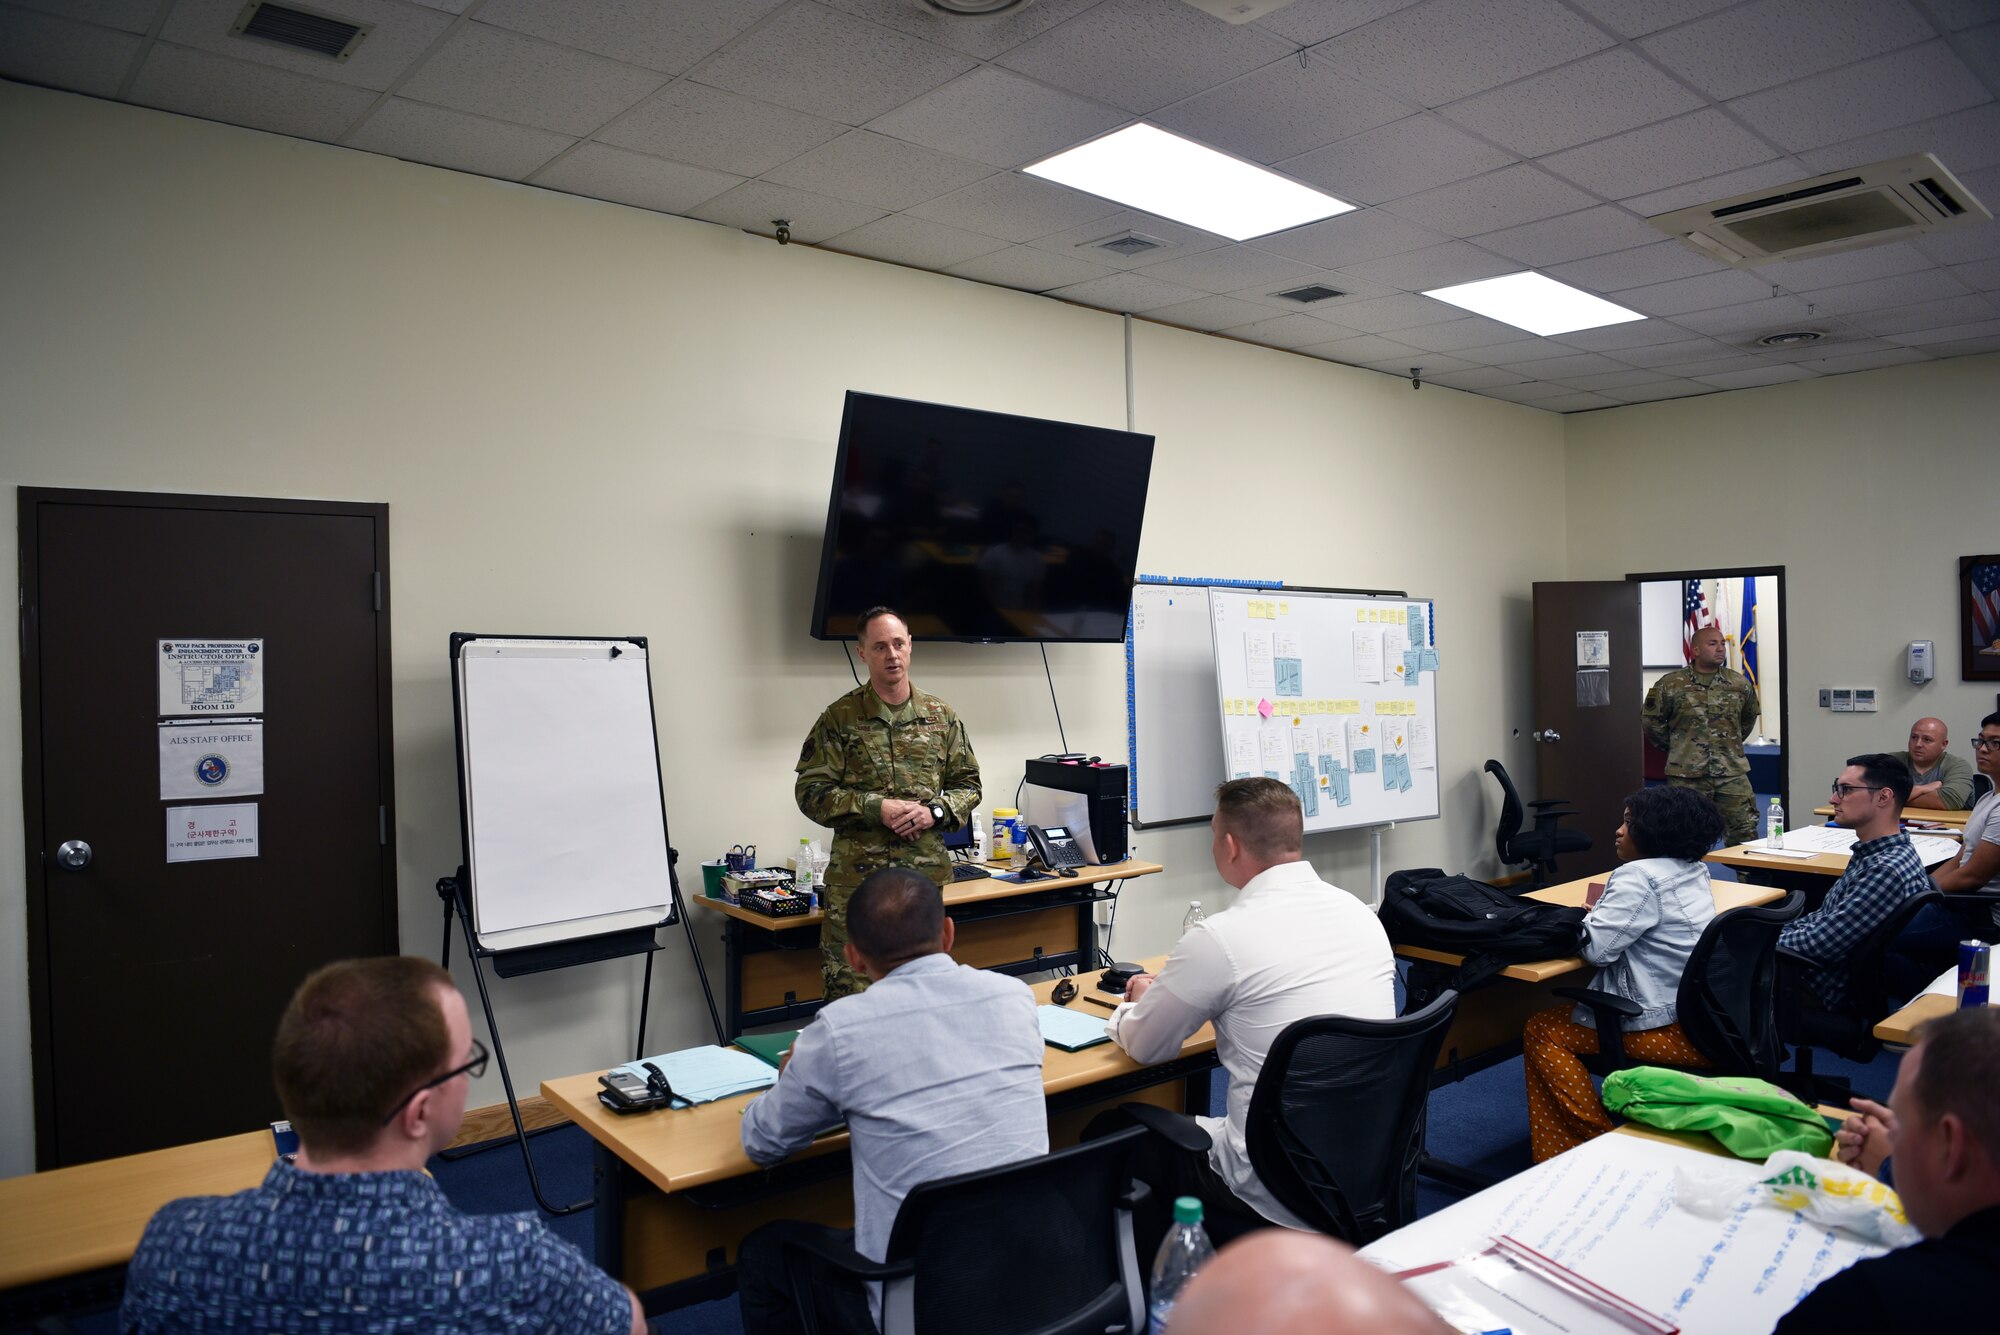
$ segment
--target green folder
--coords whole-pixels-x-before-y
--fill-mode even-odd
[[[734,1045],[763,1060],[774,1068],[778,1067],[782,1056],[791,1048],[799,1030],[740,1036],[734,1040]]]

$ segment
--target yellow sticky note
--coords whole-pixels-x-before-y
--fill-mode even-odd
[[[1363,608],[1356,608],[1357,622],[1365,623],[1367,619],[1367,610]]]
[[[1278,605],[1279,615],[1289,615],[1289,604],[1285,601],[1280,601]]]
[[[1340,715],[1355,715],[1359,713],[1359,701],[1355,699],[1339,699],[1332,702],[1331,712]]]

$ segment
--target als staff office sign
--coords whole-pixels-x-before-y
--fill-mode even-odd
[[[158,640],[158,714],[164,716],[257,714],[263,712],[263,638],[236,640]]]
[[[164,799],[202,799],[229,796],[252,796],[264,793],[264,722],[260,719],[219,722],[196,721],[162,722],[159,727],[160,798]]]

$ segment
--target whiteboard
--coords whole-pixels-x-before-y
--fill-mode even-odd
[[[1207,818],[1214,812],[1214,787],[1225,778],[1221,734],[1215,726],[1216,670],[1210,621],[1209,582],[1175,582],[1142,575],[1133,589],[1127,634],[1128,796],[1133,823],[1138,827]],[[1217,581],[1217,585],[1234,583],[1248,588],[1277,588],[1278,582]]]
[[[1427,599],[1212,588],[1209,594],[1219,715],[1226,778],[1268,776],[1289,783],[1300,796],[1308,834],[1440,816],[1434,605]]]
[[[673,922],[668,845],[645,641],[641,640],[453,636],[461,800],[474,927],[482,947],[502,950]]]

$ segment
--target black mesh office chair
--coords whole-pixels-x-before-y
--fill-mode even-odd
[[[1972,802],[1975,806],[1977,801],[1994,790],[1994,781],[1987,775],[1982,772],[1977,772],[1972,776],[1971,787],[1971,796]]]
[[[1087,1335],[1145,1330],[1144,1295],[1132,1231],[1132,1209],[1147,1189],[1131,1181],[1128,1165],[1133,1143],[1149,1131],[1135,1126],[1046,1156],[921,1184],[910,1192],[899,1209],[882,1263],[872,1262],[850,1248],[797,1239],[786,1243],[804,1329],[814,1335],[819,1328],[803,1257],[808,1253],[864,1281],[883,1281],[882,1335]]]
[[[1497,779],[1502,791],[1502,807],[1495,835],[1495,849],[1504,866],[1528,865],[1536,887],[1547,885],[1556,870],[1556,859],[1560,854],[1587,851],[1593,846],[1592,838],[1579,831],[1558,829],[1560,818],[1579,813],[1561,805],[1567,799],[1544,799],[1524,804],[1505,767],[1496,759],[1489,759],[1483,768]],[[1524,832],[1522,828],[1527,807],[1534,808],[1533,829]]]
[[[1676,994],[1677,1019],[1692,1045],[1710,1062],[1703,1074],[1753,1077],[1775,1082],[1786,1053],[1776,1023],[1777,938],[1783,926],[1803,913],[1805,895],[1795,890],[1773,906],[1737,908],[1717,915],[1705,928],[1690,956]],[[1636,1064],[1624,1051],[1621,1020],[1638,1016],[1641,1007],[1625,998],[1589,988],[1557,988],[1554,995],[1578,1001],[1592,1011],[1600,1038],[1600,1052],[1579,1058],[1587,1069],[1600,1076]]]
[[[1850,1091],[1846,1081],[1813,1073],[1812,1050],[1819,1047],[1856,1062],[1868,1062],[1880,1051],[1881,1045],[1872,1028],[1896,1008],[1887,984],[1886,958],[1897,937],[1926,906],[1943,903],[1945,896],[1934,889],[1909,896],[1854,950],[1848,970],[1849,984],[1846,1003],[1840,1010],[1828,1010],[1806,981],[1806,972],[1819,966],[1813,960],[1781,946],[1778,951],[1777,1016],[1780,1038],[1794,1048],[1794,1068],[1780,1074],[1778,1082],[1808,1101],[1844,1101]]]

